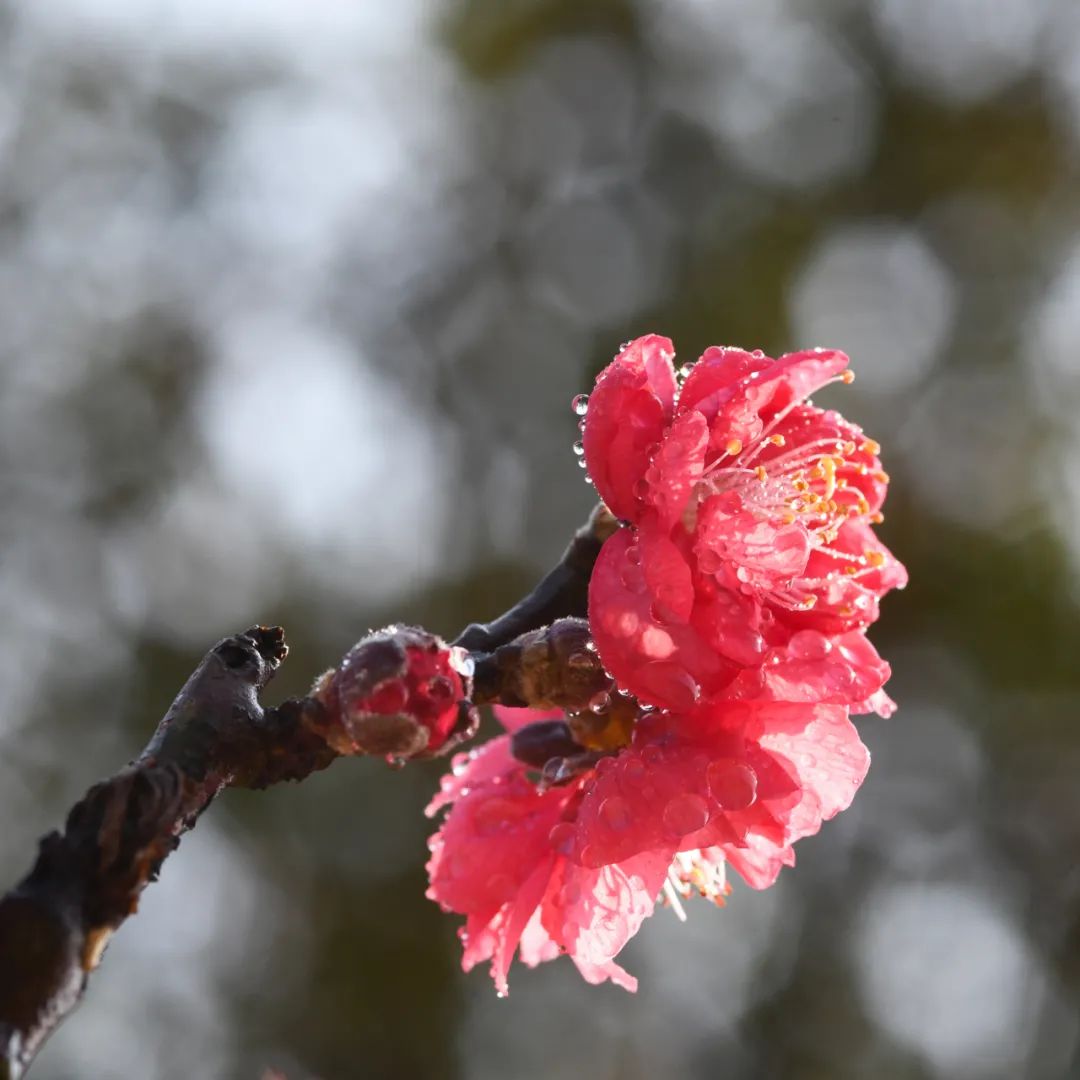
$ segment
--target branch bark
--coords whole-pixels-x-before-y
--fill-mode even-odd
[[[583,526],[579,528],[557,564],[530,593],[502,615],[487,624],[473,623],[466,627],[453,642],[475,653],[491,653],[529,631],[538,629],[565,617],[585,618],[587,614],[589,580],[602,545],[618,528],[618,522],[602,503],[598,503]]]
[[[136,909],[139,895],[219,791],[229,785],[263,787],[280,780],[298,779],[329,764],[337,755],[317,734],[322,717],[315,701],[290,702],[277,709],[263,710],[257,696],[286,657],[287,649],[281,628],[254,627],[244,633],[222,640],[205,656],[178,695],[138,760],[112,777],[94,785],[70,811],[63,832],[52,832],[41,841],[37,859],[30,873],[0,901],[0,1080],[14,1080],[22,1075],[50,1033],[76,1005],[113,932]]]

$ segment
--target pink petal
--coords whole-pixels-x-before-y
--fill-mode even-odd
[[[694,604],[694,590],[690,568],[681,551],[669,537],[655,527],[642,527],[638,533],[638,551],[642,572],[652,600],[651,612],[657,620],[666,625],[672,623],[685,623],[689,620]]]
[[[454,802],[468,790],[494,778],[503,776],[520,770],[520,764],[511,756],[511,745],[509,737],[504,736],[495,738],[477,748],[456,754],[451,760],[451,770],[440,779],[440,790],[432,799],[425,810],[426,816],[433,817],[441,808]]]
[[[648,485],[647,502],[655,510],[659,528],[668,532],[679,521],[688,502],[694,486],[701,478],[705,461],[705,452],[708,441],[708,427],[705,419],[699,412],[691,411],[678,416],[666,434],[645,476]]]
[[[822,823],[848,807],[867,773],[870,761],[869,753],[847,716],[847,709],[836,705],[798,706],[778,705],[763,713],[763,730],[759,739],[761,747],[794,767],[803,792],[803,800],[791,811],[788,821],[788,842],[816,833]]]
[[[586,463],[599,495],[616,517],[633,520],[641,510],[639,486],[648,468],[651,455],[662,440],[673,410],[676,381],[671,362],[674,353],[670,339],[650,335],[631,342],[600,375],[589,401],[583,436]]]
[[[663,851],[643,853],[621,863],[592,869],[565,862],[562,877],[553,876],[543,907],[544,922],[549,934],[563,945],[588,982],[598,982],[609,978],[630,991],[636,988],[636,982],[612,961],[653,910],[656,897],[666,877],[673,853],[670,847]]]
[[[734,681],[729,691],[732,696],[777,701],[848,705],[854,707],[866,701],[878,692],[890,676],[890,666],[882,660],[863,633],[853,632],[834,637],[811,628],[794,633],[785,644],[772,648],[760,671],[745,671]]]
[[[710,693],[727,684],[735,673],[732,665],[717,654],[689,624],[665,624],[658,619],[636,548],[636,538],[630,529],[622,529],[606,541],[595,564],[589,587],[589,622],[600,657],[618,683],[649,703],[680,709],[692,706],[701,688]]]

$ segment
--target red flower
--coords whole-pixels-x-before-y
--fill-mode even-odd
[[[747,669],[810,660],[815,650],[830,657],[804,685],[815,684],[825,696],[797,698],[859,707],[882,702],[877,695],[888,669],[866,641],[853,636],[877,618],[879,597],[906,582],[906,571],[872,532],[888,485],[874,443],[836,413],[815,408],[804,399],[829,382],[850,381],[843,352],[814,350],[774,359],[736,349],[709,348],[679,387],[670,340],[650,335],[630,343],[600,375],[587,407],[583,440],[589,471],[609,509],[629,525],[606,541],[590,585],[590,623],[602,659],[617,681],[645,700],[679,710],[721,694]],[[758,682],[767,694],[771,679]]]
[[[459,755],[427,813],[451,804],[450,814],[431,841],[429,896],[444,908],[465,915],[463,967],[489,960],[497,989],[505,994],[507,972],[516,951],[530,967],[565,951],[590,983],[611,980],[632,991],[637,982],[613,960],[665,893],[675,907],[694,890],[720,902],[726,894],[725,863],[729,863],[756,889],[772,884],[781,867],[795,862],[791,845],[848,805],[866,772],[869,758],[842,706],[757,703],[718,704],[682,718],[655,713],[636,725],[632,743],[564,785],[543,788],[528,767],[512,757],[510,736],[501,736],[473,753]],[[509,727],[522,719],[497,709]]]

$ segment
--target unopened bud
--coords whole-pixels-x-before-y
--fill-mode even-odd
[[[597,654],[589,648],[591,640],[588,622],[584,619],[564,618],[542,628],[525,633],[488,656],[478,659],[476,675],[476,701],[498,701],[505,705],[542,709],[557,708],[575,709],[584,708],[599,695],[611,690],[613,685]]]
[[[311,694],[325,706],[331,722],[323,737],[341,754],[368,753],[403,759],[442,753],[475,731],[477,716],[470,702],[472,663],[465,650],[447,645],[441,638],[421,628],[392,626],[365,637],[348,651],[339,667],[320,677]]]

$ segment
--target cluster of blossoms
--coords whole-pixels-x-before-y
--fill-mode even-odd
[[[589,625],[596,648],[616,690],[577,716],[498,708],[506,734],[456,759],[428,813],[452,807],[431,844],[430,897],[463,916],[464,967],[488,960],[500,994],[515,952],[529,965],[567,953],[587,980],[637,984],[613,959],[662,898],[681,915],[681,899],[696,893],[722,903],[729,867],[754,888],[767,888],[794,858],[793,844],[849,805],[868,768],[869,756],[848,716],[854,711],[889,715],[895,707],[882,688],[890,672],[865,635],[885,592],[906,582],[906,571],[874,534],[887,484],[875,443],[836,413],[812,406],[807,397],[828,383],[852,381],[844,353],[813,349],[772,360],[761,353],[715,347],[676,373],[670,340],[652,335],[628,344],[601,374],[582,414],[584,460],[602,499],[621,524],[600,551],[589,585]]]

